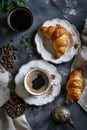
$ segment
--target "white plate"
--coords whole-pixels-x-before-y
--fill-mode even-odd
[[[42,26],[48,26],[46,27],[51,26],[56,26],[58,24],[65,27],[69,32],[71,34],[72,38],[72,43],[71,41],[67,50],[64,55],[57,59],[54,58],[54,50],[51,44],[50,44],[48,39],[42,36],[39,29],[38,30],[37,34],[35,36],[35,41],[37,50],[40,55],[41,53],[42,58],[47,61],[49,61],[56,64],[59,64],[63,62],[67,62],[71,60],[77,53],[81,43],[79,35],[79,33],[74,25],[70,24],[67,20],[63,20],[56,18],[52,20],[46,20],[48,21],[44,22]],[[77,48],[74,46],[77,45]]]
[[[32,61],[24,65],[20,68],[18,73],[15,78],[16,90],[15,88],[16,93],[19,97],[23,98],[26,103],[32,105],[40,106],[48,103],[53,101],[57,95],[58,96],[60,94],[61,86],[62,79],[60,74],[58,72],[55,66],[54,66],[43,60],[32,60]],[[51,86],[47,93],[43,94],[44,95],[37,96],[29,95],[29,93],[25,90],[24,83],[24,78],[27,72],[28,72],[33,69],[37,69],[35,68],[45,69],[43,70],[47,71],[50,77],[51,81]]]

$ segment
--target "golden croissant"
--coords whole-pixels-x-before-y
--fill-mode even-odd
[[[55,25],[57,26],[51,26],[47,27],[43,26],[40,27],[40,32],[41,30],[42,35],[49,39],[50,43],[52,43],[55,50],[55,58],[59,58],[65,53],[67,48],[69,44],[69,31],[68,33],[67,29],[60,25]]]
[[[67,93],[68,103],[72,103],[70,104],[74,103],[74,102],[79,100],[82,93],[83,86],[82,75],[82,70],[78,69],[73,71],[72,71],[70,75],[70,77],[67,83],[66,87]]]

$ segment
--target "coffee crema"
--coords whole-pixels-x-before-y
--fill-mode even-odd
[[[29,90],[30,91],[34,93],[41,93],[47,90],[47,89],[49,85],[49,79],[47,75],[45,74],[47,73],[45,73],[40,70],[35,70],[31,72],[27,75],[26,82],[27,86]]]

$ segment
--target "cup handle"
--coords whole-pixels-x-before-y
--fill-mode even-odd
[[[52,85],[57,86],[58,84],[59,83],[52,81],[51,81],[51,86],[54,86]]]

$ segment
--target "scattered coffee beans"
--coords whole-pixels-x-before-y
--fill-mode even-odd
[[[1,64],[6,68],[15,68],[16,66],[15,62],[13,61],[18,57],[16,56],[18,49],[19,48],[17,48],[13,45],[9,43],[10,44],[5,45],[1,48],[0,49],[0,64]]]
[[[13,118],[20,116],[25,110],[25,104],[24,100],[18,97],[15,97],[11,98],[11,99],[7,101],[6,106],[6,111],[9,116]]]

